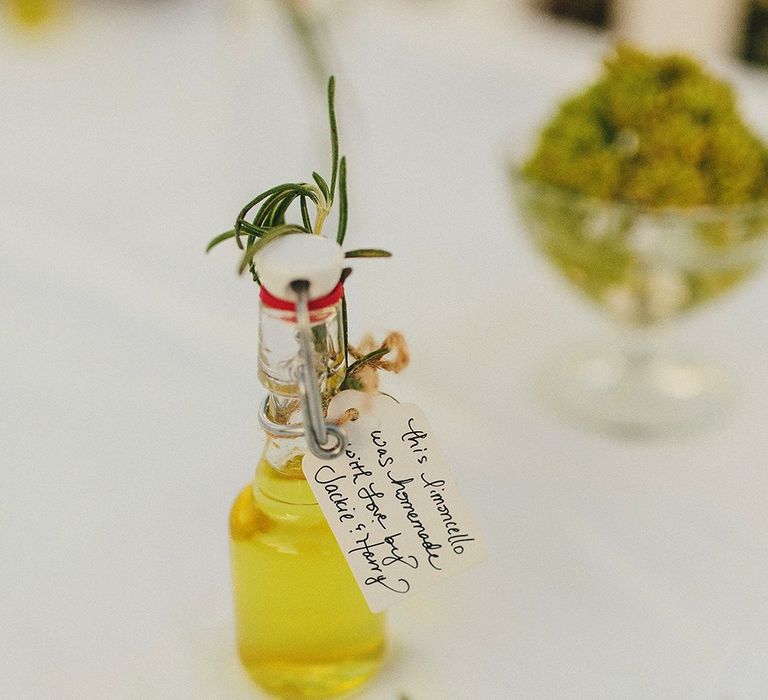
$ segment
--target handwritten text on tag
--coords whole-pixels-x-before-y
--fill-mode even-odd
[[[349,439],[345,453],[332,460],[323,460],[307,452],[303,460],[304,474],[372,611],[378,612],[431,585],[445,576],[470,567],[484,558],[485,554],[475,523],[460,495],[425,417],[419,408],[411,404],[399,404],[389,397],[345,390],[333,399],[328,410],[329,420],[335,420],[351,407],[357,409],[360,417],[343,425]]]

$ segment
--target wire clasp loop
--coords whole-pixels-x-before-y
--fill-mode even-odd
[[[291,287],[297,296],[296,308],[297,330],[297,338],[299,346],[299,357],[297,376],[302,412],[305,438],[310,451],[319,458],[331,459],[342,453],[346,446],[346,435],[339,427],[325,422],[320,391],[314,368],[314,353],[309,310],[309,283],[305,280],[297,280],[291,283]]]

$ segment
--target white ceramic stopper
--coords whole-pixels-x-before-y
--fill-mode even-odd
[[[254,261],[261,283],[270,294],[281,299],[296,301],[296,295],[290,286],[293,281],[304,280],[309,282],[309,298],[313,300],[329,294],[339,282],[343,267],[344,255],[340,245],[333,241],[322,236],[300,233],[281,236],[269,244],[256,256]]]

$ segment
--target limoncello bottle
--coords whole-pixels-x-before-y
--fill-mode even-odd
[[[265,429],[265,444],[253,481],[241,491],[230,512],[230,533],[238,650],[246,670],[268,693],[287,698],[329,697],[344,693],[362,684],[380,667],[385,647],[385,615],[371,612],[302,473],[302,458],[307,449],[303,386],[296,297],[290,282],[301,279],[307,291],[303,310],[312,342],[310,373],[324,406],[342,385],[346,370],[342,316],[341,252],[337,243],[321,237],[294,233],[272,243],[259,254],[256,265],[261,278],[259,356],[259,379],[269,394],[262,405],[261,423]]]

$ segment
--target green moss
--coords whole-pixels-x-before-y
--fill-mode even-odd
[[[658,208],[740,203],[768,197],[768,150],[738,115],[733,92],[728,84],[708,74],[694,60],[678,55],[655,56],[621,45],[605,62],[603,74],[595,84],[564,102],[543,131],[537,146],[523,169],[525,175],[581,194]]]
[[[620,47],[605,62],[604,73],[596,83],[565,101],[543,131],[532,155],[522,168],[522,179],[514,167],[512,180],[520,209],[536,244],[567,280],[622,321],[638,324],[657,323],[720,296],[758,269],[753,243],[768,233],[768,215],[764,206],[736,209],[726,206],[768,199],[768,151],[738,115],[731,86],[705,73],[697,63],[681,55],[652,56],[628,47]],[[727,205],[721,209],[685,210],[702,206]]]

